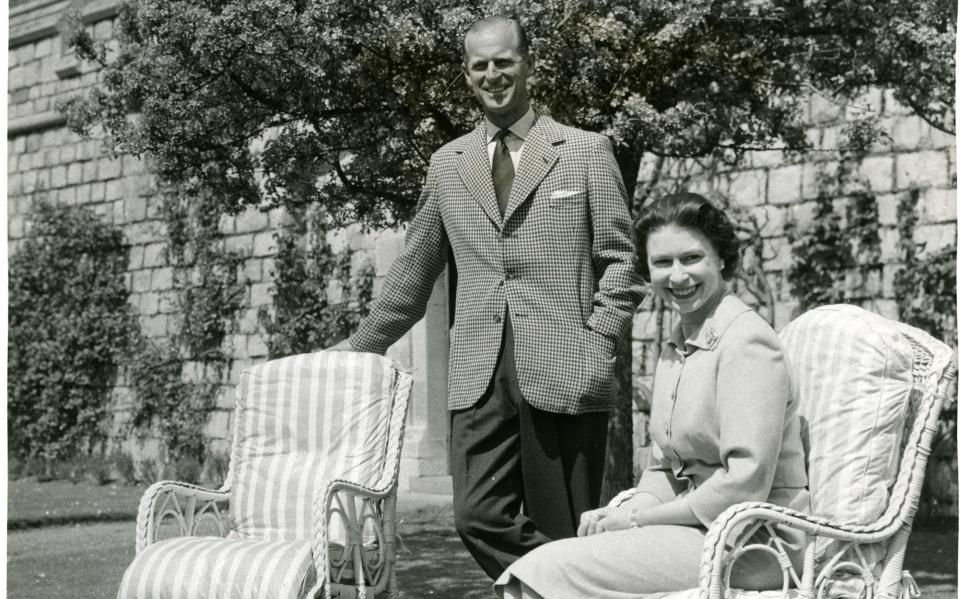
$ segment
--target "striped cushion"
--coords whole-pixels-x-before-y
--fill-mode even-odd
[[[316,491],[334,479],[346,479],[363,486],[378,486],[384,474],[391,412],[393,407],[396,370],[393,361],[374,354],[349,352],[319,352],[275,360],[258,365],[244,373],[238,393],[241,415],[236,427],[238,443],[235,453],[233,495],[231,511],[239,537],[268,540],[312,538],[313,500]],[[343,542],[343,527],[332,521],[328,534],[329,541]]]
[[[808,461],[808,473],[813,513],[841,524],[872,525],[887,508],[890,491],[897,473],[901,443],[913,380],[912,366],[913,350],[909,340],[900,333],[898,324],[854,306],[836,305],[818,308],[806,313],[788,325],[781,334],[801,417],[803,439]]]
[[[310,541],[272,541],[211,537],[186,537],[165,540],[151,545],[138,554],[125,572],[117,599],[175,599],[179,598],[230,599],[290,599],[303,597],[316,578],[311,556]]]

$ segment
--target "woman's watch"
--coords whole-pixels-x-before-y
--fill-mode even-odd
[[[639,507],[632,507],[630,513],[630,520],[629,518],[631,528],[638,528],[642,526],[639,520]]]

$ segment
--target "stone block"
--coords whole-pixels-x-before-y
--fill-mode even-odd
[[[68,185],[76,185],[82,182],[82,165],[79,163],[73,163],[68,165],[67,170],[67,174],[66,176]]]
[[[8,237],[18,239],[23,237],[25,232],[25,218],[21,215],[16,215],[8,219]]]
[[[923,192],[919,202],[918,211],[922,223],[930,223],[955,222],[957,219],[957,189],[926,189]]]
[[[253,282],[262,282],[262,259],[252,258],[252,259],[245,260],[240,269],[240,274],[243,279]]]
[[[114,158],[104,158],[100,159],[99,172],[100,178],[103,180],[114,179],[120,176],[122,172],[122,161],[120,157]]]
[[[957,143],[957,139],[955,135],[945,132],[933,127],[929,127],[929,147],[933,149],[938,149],[955,148]]]
[[[125,217],[128,222],[136,222],[144,220],[147,216],[147,199],[143,197],[134,196],[126,196],[123,200],[125,207]],[[110,183],[114,183],[112,180]]]
[[[219,409],[212,412],[210,415],[204,431],[206,436],[212,439],[224,439],[229,438],[232,432],[230,426],[232,411]],[[225,394],[228,396],[231,394]]]
[[[155,292],[148,292],[140,295],[139,308],[140,314],[148,316],[154,315],[159,313],[159,294]]]
[[[225,249],[229,251],[236,251],[249,252],[253,247],[254,236],[251,234],[243,234],[226,237],[224,244]]]
[[[878,215],[878,222],[882,225],[892,226],[898,224],[897,207],[900,200],[900,195],[888,193],[886,194],[876,194],[876,200]]]
[[[40,97],[34,100],[34,110],[39,113],[48,111],[54,108],[51,101],[50,97]],[[30,89],[36,89],[35,87]]]
[[[896,189],[903,190],[919,187],[947,187],[949,183],[949,167],[947,155],[941,151],[922,151],[896,155]]]
[[[106,200],[106,184],[102,182],[98,182],[90,184],[91,192],[91,202],[100,202]]]
[[[22,192],[28,194],[33,193],[37,188],[37,176],[38,172],[34,170],[30,170],[23,173],[22,172],[21,179]]]
[[[119,179],[113,179],[106,182],[105,201],[123,200],[125,196],[125,185],[123,180]]]
[[[128,270],[140,270],[143,266],[144,245],[134,245],[130,247],[128,255]]]
[[[34,55],[38,58],[42,58],[51,55],[53,50],[53,42],[54,38],[48,37],[42,39],[37,42],[34,48]]]
[[[775,270],[785,270],[789,268],[792,262],[792,258],[789,244],[785,236],[768,238],[764,244],[764,254],[763,252],[764,268],[766,271]]]
[[[778,168],[774,168],[769,171],[768,180],[767,201],[772,204],[790,204],[801,200],[803,196],[802,186],[803,182],[803,165],[798,164]]]
[[[913,115],[909,115],[895,119],[892,127],[890,133],[893,140],[894,149],[898,151],[911,151],[919,149],[929,141],[929,126],[924,120],[917,116]]]
[[[23,186],[22,183],[22,175],[18,174],[10,174],[7,178],[7,192],[8,196],[16,196],[21,194]]]
[[[158,291],[168,290],[173,288],[173,270],[171,267],[153,268],[151,279],[151,290]]]
[[[67,168],[64,166],[54,166],[50,172],[50,186],[54,189],[61,188],[67,185]]]
[[[235,231],[242,233],[262,231],[269,228],[269,216],[265,213],[255,208],[249,208],[235,218]]]
[[[895,295],[894,285],[897,274],[902,270],[902,266],[899,264],[886,264],[883,266],[882,277],[882,297],[889,298],[893,298]]]
[[[260,270],[261,274],[259,280],[266,281],[272,281],[275,276],[275,258],[271,257],[267,257],[260,260],[261,264]]]
[[[56,191],[56,195],[57,201],[63,204],[72,206],[78,204],[78,196],[76,187],[66,187]],[[109,204],[98,204],[93,206],[93,210],[97,214],[106,222],[112,224],[112,212]]]
[[[93,35],[95,39],[106,41],[110,40],[113,36],[113,24],[111,20],[107,19],[95,23],[93,27]]]
[[[121,156],[121,171],[124,176],[129,176],[142,174],[145,170],[143,160],[130,154]]]
[[[132,273],[132,291],[136,293],[141,293],[149,291],[151,287],[151,270],[138,270]]]
[[[133,195],[144,196],[153,196],[157,191],[156,179],[153,175],[147,174],[142,174],[140,175],[132,176],[128,178],[131,188],[131,192]]]
[[[98,162],[95,160],[89,160],[82,163],[82,181],[85,183],[95,182],[99,177],[98,166]]]
[[[258,282],[250,285],[250,304],[252,307],[256,307],[268,305],[272,305],[272,283]]]
[[[883,227],[879,230],[880,242],[880,262],[885,263],[896,261],[899,257],[899,251],[897,245],[899,236],[895,228],[891,227]]]
[[[895,300],[891,299],[874,299],[864,302],[863,308],[892,320],[899,320],[899,310]]]
[[[159,292],[159,312],[166,314],[180,312],[179,303],[179,293],[175,290],[169,290],[165,291]]]
[[[17,56],[17,60],[19,64],[24,64],[33,61],[36,57],[36,53],[35,55],[36,48],[35,44],[27,43],[16,48],[15,52]]]
[[[162,266],[166,264],[165,253],[166,247],[166,243],[150,243],[143,247],[143,266],[147,268]]]
[[[60,161],[63,163],[71,163],[77,160],[77,144],[68,144],[60,147]]]
[[[858,171],[860,179],[869,184],[871,190],[876,193],[882,193],[891,191],[894,187],[894,183],[895,165],[893,156],[873,156],[862,159]]]
[[[838,120],[843,112],[843,106],[818,94],[813,94],[810,100],[810,122],[814,124],[827,124]]]
[[[785,206],[777,206],[770,204],[765,204],[767,205],[752,207],[751,212],[756,221],[760,231],[761,235],[776,235],[782,233],[789,212],[789,208]]]
[[[28,153],[20,155],[20,159],[18,165],[18,172],[24,172],[32,170],[35,166],[34,161],[35,163],[34,157],[43,153]]]
[[[956,231],[956,226],[953,222],[948,224],[943,224],[921,225],[915,230],[914,239],[919,243],[924,243],[924,253],[928,253],[935,252],[950,246],[955,246],[957,238]]]
[[[270,228],[277,229],[285,226],[289,224],[288,212],[283,208],[273,208],[268,211],[268,219]]]
[[[834,152],[840,149],[845,144],[842,132],[842,126],[835,126],[831,127],[825,127],[822,131],[819,149],[830,152]]]
[[[170,318],[166,315],[160,314],[140,317],[141,330],[144,335],[152,338],[167,336],[167,324]]]
[[[244,311],[238,323],[239,331],[244,334],[255,334],[259,332],[259,328],[258,311],[254,309],[249,309]]]
[[[248,356],[254,359],[267,357],[268,353],[268,349],[264,339],[259,335],[248,335],[246,346]]]
[[[262,233],[258,233],[253,236],[253,256],[264,256],[274,254],[276,250],[276,244],[272,232],[264,232]]]
[[[165,237],[161,233],[156,223],[147,221],[136,223],[131,223],[123,225],[123,230],[129,242],[134,243],[147,243],[153,241],[165,241]]]

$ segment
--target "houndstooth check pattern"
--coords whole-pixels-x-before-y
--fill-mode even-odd
[[[519,381],[525,398],[535,408],[558,413],[576,414],[610,409],[614,400],[614,347],[627,330],[641,295],[639,280],[631,264],[633,250],[624,186],[607,137],[565,126],[541,115],[527,137],[505,213],[501,218],[494,189],[483,126],[441,148],[433,155],[416,216],[409,226],[405,247],[390,269],[378,302],[350,340],[356,350],[382,353],[423,316],[434,282],[444,268],[448,245],[453,250],[458,270],[455,323],[451,331],[448,409],[468,408],[484,393],[492,377],[503,332],[503,321],[508,308],[514,331]]]

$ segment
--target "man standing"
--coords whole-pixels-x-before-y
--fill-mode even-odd
[[[464,36],[464,69],[467,82],[481,103],[486,119],[476,130],[445,145],[433,155],[416,214],[409,227],[405,247],[389,271],[378,302],[347,343],[355,350],[382,353],[423,316],[432,287],[452,249],[459,275],[449,365],[450,450],[456,527],[463,541],[484,571],[494,579],[519,556],[550,540],[574,536],[580,513],[598,505],[603,470],[608,412],[615,398],[615,345],[627,330],[641,293],[631,262],[633,252],[624,186],[607,137],[564,126],[531,109],[526,84],[535,64],[520,23],[506,17],[490,17],[474,23]]]

